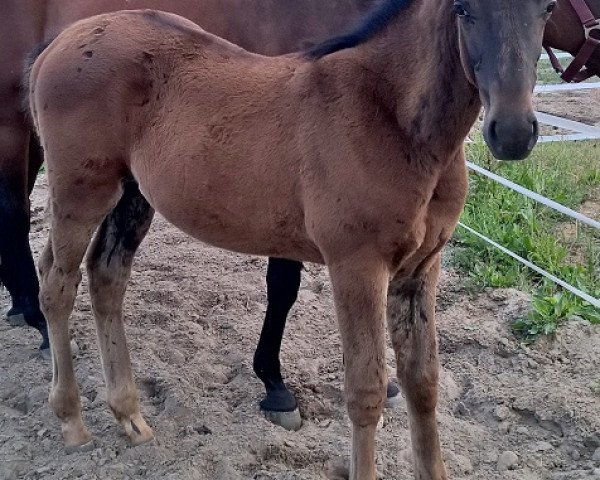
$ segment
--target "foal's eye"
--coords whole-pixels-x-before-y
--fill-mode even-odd
[[[550,2],[546,8],[546,11],[548,14],[552,13],[552,12],[555,8],[557,6],[557,2],[556,1],[552,1],[551,4]]]
[[[455,1],[453,5],[454,9],[456,13],[459,17],[465,17],[469,16],[469,13],[461,2],[457,1]]]

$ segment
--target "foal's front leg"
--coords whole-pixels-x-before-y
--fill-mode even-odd
[[[439,370],[435,322],[435,297],[440,264],[439,255],[434,266],[418,278],[394,278],[390,284],[388,303],[388,323],[391,337],[397,360],[397,375],[405,394],[409,416],[413,455],[415,466],[415,478],[421,480],[447,480],[447,475],[442,458],[436,418],[438,375]]]
[[[352,451],[350,471],[350,480],[376,480],[375,458],[375,432],[385,403],[387,375],[385,360],[385,340],[384,336],[386,296],[388,281],[388,272],[383,262],[358,258],[352,258],[329,266],[345,361],[345,387],[349,416],[353,425]]]

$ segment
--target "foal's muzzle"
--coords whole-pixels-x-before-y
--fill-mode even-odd
[[[486,119],[483,130],[484,138],[494,156],[500,160],[521,160],[529,156],[534,146],[536,145],[539,134],[539,126],[534,114],[533,112],[520,116],[504,116],[492,115],[486,116]]]

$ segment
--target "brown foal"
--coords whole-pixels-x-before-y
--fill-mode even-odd
[[[31,70],[30,93],[32,115],[47,159],[52,221],[50,238],[40,261],[42,309],[49,323],[53,363],[50,405],[60,419],[66,447],[80,448],[92,440],[83,422],[69,343],[69,320],[80,279],[80,264],[96,229],[122,196],[123,184],[133,176],[147,201],[173,224],[204,242],[235,251],[324,263],[329,267],[345,359],[345,387],[353,434],[350,479],[375,480],[375,432],[385,399],[386,378],[384,336],[386,317],[397,359],[397,373],[408,402],[416,479],[446,479],[436,421],[438,366],[434,311],[440,252],[456,225],[468,188],[462,143],[484,103],[487,113],[483,134],[498,159],[524,159],[538,139],[531,98],[544,27],[556,2],[549,0],[436,0],[386,0],[353,31],[320,44],[304,54],[270,58],[252,54],[205,31],[179,16],[152,11],[117,12],[86,19],[68,28],[41,54]],[[111,409],[135,445],[150,440],[153,434],[140,413],[121,317],[128,271],[119,275],[93,257],[100,247],[95,240],[87,260],[91,294]]]

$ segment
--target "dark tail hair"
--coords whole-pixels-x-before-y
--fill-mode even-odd
[[[29,94],[30,90],[30,78],[33,65],[37,59],[50,44],[54,39],[36,45],[26,57],[24,63],[24,68],[22,77],[21,88],[22,95],[21,104],[22,111],[31,119],[30,104]]]

